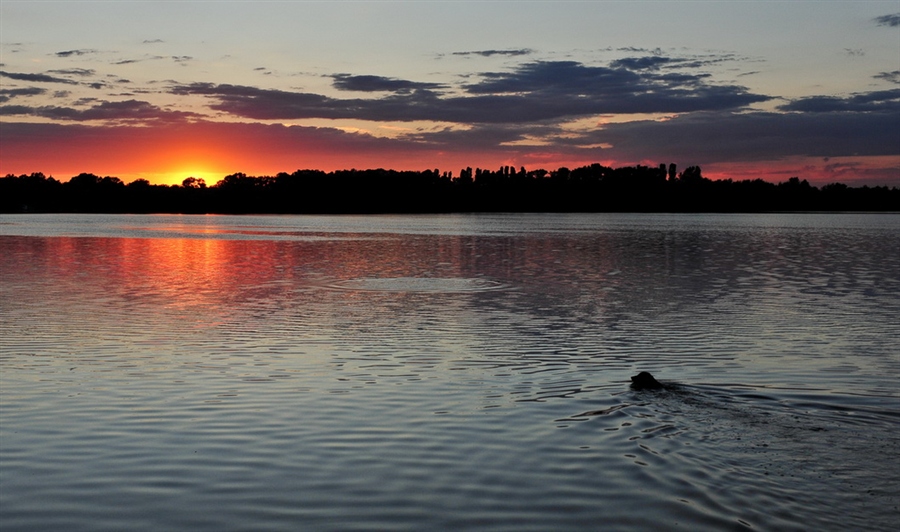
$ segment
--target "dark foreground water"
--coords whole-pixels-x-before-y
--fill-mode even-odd
[[[621,530],[896,530],[900,508],[900,215],[551,215],[311,217],[0,215],[0,530],[80,531]],[[663,391],[632,391],[628,377],[646,369],[670,385]]]

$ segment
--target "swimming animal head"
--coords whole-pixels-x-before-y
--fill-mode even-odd
[[[637,375],[631,377],[632,382],[631,387],[636,390],[662,389],[663,385],[659,382],[648,372],[641,372]]]

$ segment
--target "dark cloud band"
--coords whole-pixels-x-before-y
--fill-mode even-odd
[[[87,109],[79,109],[71,107],[55,106],[47,106],[35,107],[16,105],[0,106],[0,115],[7,116],[24,115],[64,121],[123,121],[166,122],[181,121],[200,116],[195,113],[180,111],[168,111],[147,102],[133,100],[115,102],[105,101],[92,106]]]
[[[277,90],[225,84],[195,83],[171,87],[171,93],[181,95],[201,95],[213,99],[212,109],[244,118],[259,119],[356,119],[374,121],[412,121],[419,120],[473,124],[490,123],[529,123],[537,121],[561,121],[600,114],[676,113],[740,108],[772,98],[751,93],[745,87],[716,85],[706,83],[707,74],[639,72],[625,68],[593,67],[570,61],[547,62],[539,61],[524,64],[510,72],[484,72],[480,81],[463,86],[464,95],[446,95],[435,90],[439,86],[376,76],[334,75],[335,85],[340,89],[392,93],[379,98],[361,99],[340,99],[317,94]]]

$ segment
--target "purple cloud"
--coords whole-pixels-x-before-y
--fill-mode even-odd
[[[530,62],[508,72],[481,73],[481,80],[463,87],[468,96],[447,96],[434,91],[426,84],[375,76],[351,76],[342,74],[333,76],[339,88],[353,87],[371,92],[392,90],[393,94],[371,99],[340,99],[312,93],[294,92],[225,84],[195,83],[170,87],[173,94],[207,96],[215,101],[210,108],[237,116],[256,119],[302,119],[307,118],[358,119],[376,121],[402,121],[425,120],[475,124],[484,123],[529,123],[537,121],[560,121],[585,116],[612,113],[673,113],[740,108],[772,98],[751,93],[744,87],[706,84],[707,74],[641,73],[622,68],[591,67],[575,62]]]

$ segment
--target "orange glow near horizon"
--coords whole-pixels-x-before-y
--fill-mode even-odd
[[[629,166],[636,163],[602,160],[596,161],[568,160],[560,156],[543,157],[542,154],[513,158],[480,154],[476,157],[469,158],[462,154],[449,157],[437,157],[433,160],[420,155],[413,157],[402,153],[395,156],[384,154],[380,157],[322,155],[321,164],[314,164],[311,157],[296,158],[280,157],[262,164],[251,158],[243,159],[234,155],[219,160],[191,157],[182,159],[164,156],[148,156],[131,159],[125,162],[116,157],[105,160],[96,159],[89,164],[54,163],[46,159],[39,169],[17,164],[17,168],[5,165],[0,175],[17,175],[42,172],[63,182],[82,172],[118,177],[126,184],[142,178],[155,185],[181,185],[186,178],[192,177],[204,180],[207,186],[212,186],[229,174],[241,172],[251,176],[275,175],[280,172],[290,173],[302,169],[320,170],[327,172],[354,168],[359,170],[378,168],[419,171],[436,168],[443,172],[448,171],[457,177],[462,169],[468,167],[494,170],[502,166],[524,167],[528,170],[543,169],[552,171],[564,166],[571,169],[596,163],[611,167]],[[869,164],[865,159],[833,164],[792,161],[775,161],[748,163],[719,163],[701,166],[704,176],[712,180],[731,179],[735,181],[760,179],[777,183],[795,176],[805,179],[815,186],[838,182],[854,186],[855,182],[866,178],[880,164]],[[673,161],[677,163],[679,172],[690,166]],[[891,187],[890,175],[886,175],[884,181]],[[870,161],[883,164],[891,161]],[[861,175],[856,180],[854,171]]]
[[[4,138],[0,175],[42,173],[62,181],[84,172],[117,177],[127,184],[141,178],[158,185],[179,185],[188,177],[202,178],[210,187],[229,174],[241,172],[255,177],[305,169],[325,171],[378,168],[420,171],[435,168],[458,176],[461,169],[468,167],[493,170],[506,165],[552,171],[564,166],[570,169],[595,163],[616,167],[638,164],[653,166],[675,162],[680,171],[693,164],[699,164],[706,178],[742,180],[755,178],[778,183],[796,175],[816,186],[837,182],[853,186],[857,183],[900,185],[900,156],[822,158],[804,157],[767,161],[723,161],[706,164],[689,155],[668,160],[615,160],[607,150],[567,153],[536,149],[456,151],[410,145],[400,141],[363,139],[331,130],[324,133],[316,129],[246,124],[222,124],[204,123],[155,127],[59,128],[48,134],[40,130],[26,131],[24,135]]]

